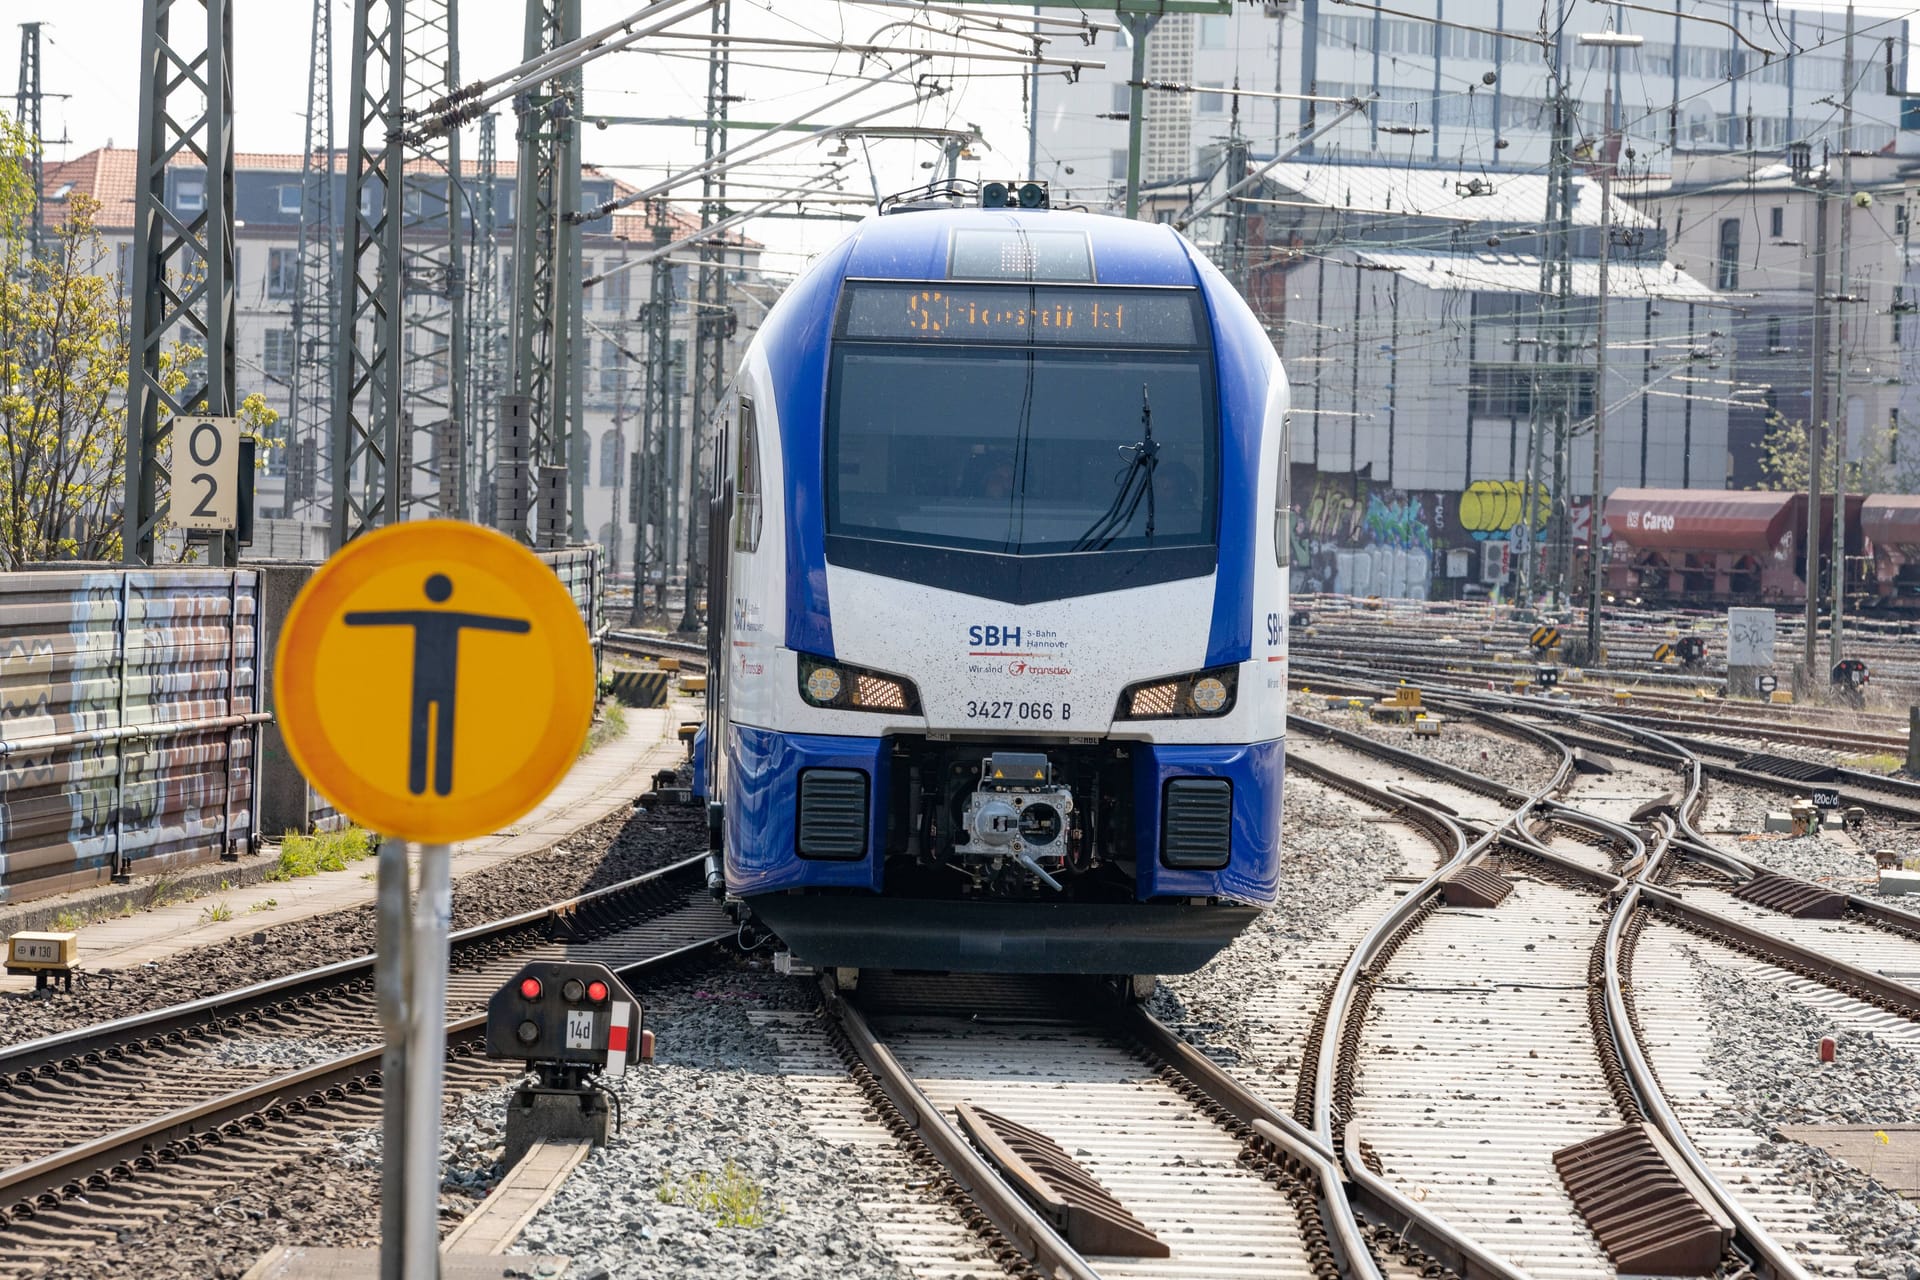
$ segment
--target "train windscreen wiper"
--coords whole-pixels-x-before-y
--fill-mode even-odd
[[[1145,537],[1150,543],[1155,531],[1156,519],[1154,480],[1160,446],[1153,438],[1148,385],[1142,383],[1142,440],[1119,447],[1119,451],[1130,458],[1117,477],[1119,487],[1109,507],[1075,543],[1074,551],[1104,550],[1131,525],[1143,499],[1146,505]]]

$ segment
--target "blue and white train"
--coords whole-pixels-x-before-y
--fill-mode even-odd
[[[710,589],[710,705],[698,785],[714,805],[727,893],[805,962],[824,967],[1145,975],[1192,971],[1274,901],[1280,873],[1289,524],[1286,380],[1269,338],[1242,299],[1188,241],[1166,226],[1056,210],[912,206],[867,220],[787,290],[748,349],[738,379],[740,401],[720,440]]]

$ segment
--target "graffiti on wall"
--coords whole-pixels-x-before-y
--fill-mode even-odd
[[[1525,536],[1526,485],[1516,481],[1478,481],[1470,485],[1460,496],[1458,515],[1461,528],[1477,541],[1524,542]],[[1536,489],[1534,496],[1535,515],[1532,524],[1537,540],[1544,540],[1553,502],[1543,485]]]
[[[1293,590],[1391,598],[1427,599],[1432,586],[1434,547],[1431,530],[1441,514],[1433,496],[1412,494],[1375,485],[1367,476],[1316,472],[1309,468],[1296,481],[1295,491],[1307,493],[1307,501],[1296,508],[1291,583]]]
[[[1457,552],[1472,548],[1482,571],[1490,559],[1506,565],[1520,554],[1530,534],[1536,547],[1545,544],[1554,501],[1543,485],[1533,498],[1533,520],[1527,520],[1526,485],[1517,481],[1478,481],[1457,492],[1401,491],[1376,483],[1366,474],[1319,473],[1307,466],[1296,470],[1293,492],[1306,498],[1295,507],[1292,583],[1293,590],[1391,598],[1429,598],[1439,575],[1465,579],[1470,574]]]

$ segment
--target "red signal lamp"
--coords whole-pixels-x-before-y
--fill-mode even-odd
[[[596,980],[590,982],[587,987],[587,995],[589,1000],[596,1003],[605,1001],[609,995],[607,985],[603,982]]]
[[[523,979],[519,985],[519,991],[523,998],[529,1000],[536,1000],[541,996],[543,988],[541,983],[537,978],[529,977]]]

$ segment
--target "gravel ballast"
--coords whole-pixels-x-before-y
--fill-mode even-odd
[[[1466,718],[1443,713],[1442,732],[1438,737],[1416,735],[1408,725],[1377,721],[1364,712],[1328,708],[1322,695],[1291,692],[1289,706],[1291,713],[1431,758],[1439,762],[1532,791],[1548,784],[1560,759],[1544,746],[1494,732]],[[1302,742],[1313,741],[1303,735]]]
[[[1699,958],[1696,967],[1713,1036],[1708,1062],[1733,1097],[1729,1113],[1716,1117],[1719,1122],[1741,1125],[1769,1139],[1755,1154],[1776,1164],[1819,1205],[1824,1219],[1815,1225],[1839,1236],[1874,1268],[1861,1274],[1920,1278],[1920,1209],[1877,1182],[1865,1171],[1812,1146],[1774,1138],[1779,1126],[1807,1124],[1911,1125],[1920,1114],[1920,1056],[1868,1029],[1847,1032],[1833,1064],[1818,1062],[1819,1041],[1834,1031],[1831,1019],[1817,1014],[1775,985]]]
[[[72,992],[0,993],[0,1045],[11,1044],[204,997],[373,952],[375,937],[374,910],[370,905],[261,927],[262,942],[244,937],[186,951],[153,964],[110,974],[81,972]],[[705,844],[704,818],[697,810],[663,806],[653,811],[620,811],[551,847],[459,878],[453,884],[453,929],[475,926],[623,880],[697,853]],[[332,875],[371,875],[375,864],[369,859]]]
[[[580,1279],[661,1276],[793,1280],[906,1277],[909,1273],[884,1249],[861,1201],[873,1181],[851,1145],[822,1140],[780,1064],[777,1048],[749,1019],[750,1010],[810,1010],[816,997],[803,982],[744,972],[717,979],[648,1008],[648,1019],[660,1038],[655,1063],[624,1078],[619,1087],[627,1125],[620,1141],[590,1155],[521,1237],[521,1251],[571,1254]],[[759,1225],[722,1226],[719,1209],[700,1204],[703,1194],[728,1188],[736,1200],[758,1196]]]
[[[1283,848],[1279,899],[1226,949],[1195,973],[1163,978],[1147,1009],[1226,1067],[1275,1091],[1267,1100],[1286,1109],[1300,1049],[1296,1036],[1273,1036],[1278,1003],[1289,1004],[1290,1022],[1308,1023],[1354,940],[1379,912],[1357,910],[1371,901],[1383,912],[1382,882],[1407,870],[1401,845],[1382,831],[1377,813],[1297,774],[1288,782],[1283,811]]]

